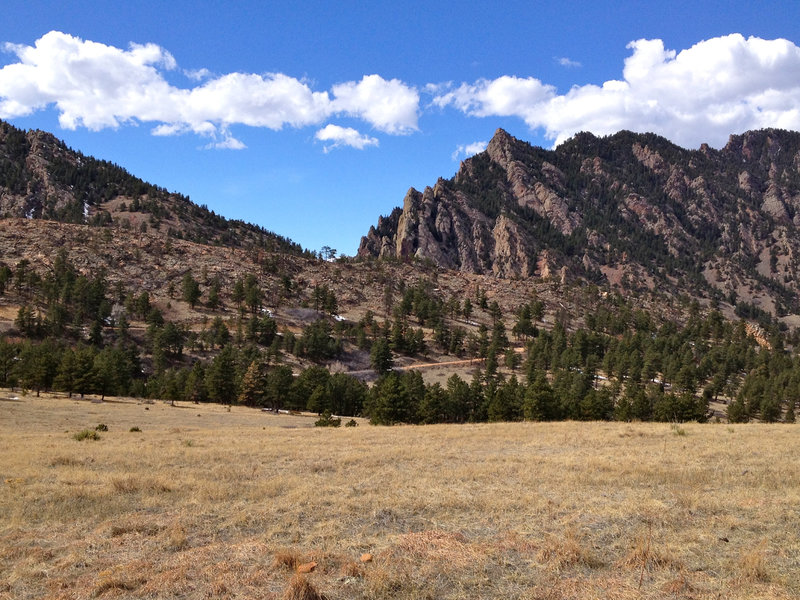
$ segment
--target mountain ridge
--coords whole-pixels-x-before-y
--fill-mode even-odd
[[[175,238],[215,245],[223,245],[247,248],[254,247],[302,255],[304,249],[287,238],[245,221],[227,219],[204,206],[195,204],[186,196],[146,182],[116,164],[85,155],[68,147],[52,134],[39,130],[21,130],[0,119],[0,218],[38,218],[66,223],[96,225],[114,224],[124,228],[146,231],[150,230]]]
[[[485,151],[463,161],[452,179],[441,179],[421,192],[410,188],[401,207],[379,220],[361,240],[358,255],[427,259],[442,267],[502,277],[567,276],[631,288],[667,285],[675,290],[716,299],[734,296],[777,315],[798,311],[798,298],[792,282],[797,281],[800,246],[794,234],[800,223],[800,133],[769,128],[731,136],[727,145],[717,151],[703,144],[698,150],[683,149],[660,136],[622,131],[604,138],[581,132],[552,151],[535,147],[498,129]]]

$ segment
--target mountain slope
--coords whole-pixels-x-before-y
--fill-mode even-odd
[[[656,135],[622,132],[602,139],[583,132],[552,151],[536,148],[499,129],[484,152],[464,161],[453,179],[440,181],[422,192],[410,189],[403,204],[362,238],[358,255],[429,259],[443,267],[504,277],[550,276],[574,277],[632,287],[660,288],[738,301],[743,310],[772,312],[781,315],[799,311],[795,282],[798,276],[800,244],[795,231],[800,222],[800,133],[766,129],[732,137],[721,151],[704,146],[695,151],[683,149]]]
[[[51,220],[67,223],[98,225],[112,224],[139,231],[153,230],[173,237],[201,243],[239,247],[257,247],[273,251],[302,253],[300,246],[260,227],[239,221],[228,220],[202,206],[196,205],[184,196],[145,182],[112,163],[86,156],[69,148],[51,134],[37,130],[23,131],[0,120],[0,218],[22,217]]]

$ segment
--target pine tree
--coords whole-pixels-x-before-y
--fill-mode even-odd
[[[534,379],[525,392],[523,408],[525,419],[536,421],[543,421],[552,420],[558,418],[558,404],[552,389],[546,378],[545,372],[539,371],[534,375]]]
[[[242,380],[241,389],[238,400],[239,403],[249,406],[259,406],[263,403],[266,378],[263,366],[258,360],[251,362],[251,363]]]
[[[54,384],[57,388],[68,393],[68,397],[71,398],[75,387],[75,381],[77,372],[78,364],[75,352],[71,349],[66,349],[63,354],[58,368],[58,372]]]
[[[212,361],[206,372],[205,384],[210,398],[214,401],[226,404],[231,404],[237,397],[237,388],[234,375],[235,371],[235,355],[234,348],[227,344],[217,355]]]
[[[199,284],[194,278],[190,272],[187,272],[184,276],[182,282],[182,294],[183,300],[190,304],[193,309],[195,307],[201,295],[201,292]]]
[[[794,401],[790,400],[788,403],[788,406],[784,416],[784,423],[795,423]]]
[[[370,364],[379,376],[386,373],[392,369],[393,363],[392,353],[388,343],[385,338],[379,338],[373,343],[370,355]]]

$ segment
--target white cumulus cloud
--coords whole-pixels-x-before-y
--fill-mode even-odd
[[[177,63],[171,54],[155,44],[132,44],[125,50],[52,30],[30,46],[6,44],[5,50],[17,56],[17,61],[0,68],[0,118],[21,117],[52,106],[58,111],[61,126],[68,129],[83,127],[94,130],[141,122],[153,123],[152,133],[156,135],[176,135],[190,132],[215,139],[208,147],[223,148],[240,148],[244,145],[229,134],[230,125],[244,125],[274,129],[320,125],[331,116],[344,115],[360,119],[380,131],[390,134],[403,134],[417,130],[419,95],[416,89],[396,79],[387,80],[378,75],[366,75],[359,81],[344,82],[333,86],[332,92],[313,90],[308,82],[280,73],[255,74],[236,72],[216,76],[206,69],[182,72],[198,84],[187,88],[172,86],[165,78],[165,72],[176,69]]]
[[[178,63],[168,51],[155,44],[131,44],[126,48],[119,48],[51,30],[31,45],[6,44],[2,47],[15,61],[0,67],[0,118],[9,119],[52,108],[57,111],[62,128],[84,127],[93,130],[146,123],[154,135],[194,134],[206,138],[210,148],[244,148],[244,144],[232,135],[232,128],[241,125],[271,129],[316,127],[327,149],[340,146],[363,147],[376,145],[378,140],[352,129],[324,124],[338,116],[356,119],[382,134],[401,135],[418,131],[421,110],[420,92],[432,101],[424,108],[453,108],[471,117],[516,117],[557,144],[583,129],[603,136],[624,129],[656,132],[684,146],[695,147],[703,141],[720,147],[730,134],[768,126],[800,130],[800,47],[785,39],[767,40],[735,34],[704,40],[684,50],[667,49],[662,40],[635,40],[628,45],[629,53],[617,77],[598,85],[577,85],[564,92],[536,77],[507,75],[473,82],[414,85],[375,74],[364,75],[360,80],[339,82],[327,90],[314,89],[312,82],[281,73],[214,73],[206,69],[178,70]],[[186,76],[187,87],[170,84],[165,75],[176,70]],[[581,66],[570,58],[554,58],[565,67]],[[456,156],[467,152],[467,146],[456,151]]]
[[[543,129],[546,136],[557,144],[583,129],[603,136],[624,129],[656,132],[684,146],[695,147],[704,141],[716,146],[724,145],[730,133],[765,127],[800,129],[800,48],[790,41],[782,39],[769,40],[733,34],[702,41],[680,52],[665,49],[662,40],[639,40],[629,43],[631,54],[625,61],[620,80],[608,80],[602,85],[575,86],[564,94],[534,78],[523,79],[507,76],[460,85],[436,96],[433,104],[440,106],[452,106],[471,116],[511,116],[520,118],[532,129]]]
[[[532,106],[536,106],[554,96],[556,88],[543,84],[540,80],[533,78],[520,78],[513,76],[502,76],[494,80],[480,79],[474,84],[463,83],[455,89],[434,98],[433,103],[440,107],[452,105],[468,114],[481,117],[490,116],[521,116],[528,112]]]
[[[457,160],[461,157],[467,158],[484,151],[488,145],[488,141],[477,141],[470,144],[462,145],[458,145],[456,149],[451,156],[452,160]]]
[[[173,106],[159,107],[152,104],[170,95],[171,90],[159,70],[175,69],[175,60],[168,52],[153,44],[142,45],[134,44],[127,50],[83,40],[58,32],[51,32],[38,39],[33,47],[20,45],[5,44],[6,51],[16,54],[19,62],[0,68],[0,117],[11,118],[30,114],[51,104],[55,105],[60,114],[59,118],[61,126],[71,129],[81,126],[94,130],[117,126],[132,119],[151,120],[165,112],[176,114]]]
[[[327,142],[323,149],[327,154],[331,149],[339,147],[347,146],[359,149],[363,149],[369,146],[378,146],[379,142],[378,139],[360,134],[356,129],[329,124],[322,129],[316,132],[315,137],[318,141]]]
[[[360,82],[350,82],[334,85],[332,89],[335,98],[332,104],[336,112],[340,112],[363,119],[379,130],[392,134],[402,134],[417,130],[419,103],[419,94],[415,89],[396,79],[386,80],[375,74],[364,76]]]

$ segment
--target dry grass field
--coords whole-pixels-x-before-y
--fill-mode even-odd
[[[313,428],[313,419],[210,405],[141,404],[133,400],[101,403],[29,396],[0,403],[0,599],[54,598],[431,599],[452,598],[603,599],[654,598],[800,598],[800,428],[787,425],[699,425],[576,423],[401,427]],[[107,424],[99,440],[76,440],[73,434]]]

